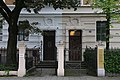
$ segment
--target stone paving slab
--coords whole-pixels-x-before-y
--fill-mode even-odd
[[[0,77],[0,80],[120,80],[120,77],[98,77],[88,76],[74,77],[69,76],[71,77],[64,77],[50,76],[45,76],[43,77],[22,77],[24,78],[16,77]]]
[[[41,74],[41,69],[37,69],[35,70],[31,73],[29,73],[29,75],[24,76],[26,77],[18,77],[14,76],[10,77],[0,77],[0,80],[120,80],[120,76],[118,77],[98,77],[86,75],[82,73],[82,75],[76,76],[71,76],[59,77],[55,75],[55,69],[43,69]]]

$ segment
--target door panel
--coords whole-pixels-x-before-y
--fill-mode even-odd
[[[69,60],[73,61],[74,60],[82,60],[82,31],[80,30],[69,30]]]
[[[44,48],[43,46],[44,50],[43,53],[44,51],[43,55],[43,59],[46,60],[55,60],[56,57],[54,56],[56,55],[55,50],[55,31],[44,31],[43,39],[44,43],[43,42],[44,46]]]

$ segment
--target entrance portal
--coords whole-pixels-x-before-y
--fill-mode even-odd
[[[55,31],[44,31],[43,34],[44,32],[43,39],[43,60],[56,60],[56,53],[55,40]]]
[[[82,59],[82,30],[69,30],[69,60],[72,61],[81,61]]]

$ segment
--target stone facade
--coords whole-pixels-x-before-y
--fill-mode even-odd
[[[21,12],[21,14],[19,20],[20,21],[27,20],[31,23],[34,22],[38,22],[37,28],[38,27],[42,30],[55,30],[55,45],[59,44],[59,41],[63,41],[66,49],[69,49],[69,30],[82,30],[82,51],[83,53],[86,47],[87,46],[94,47],[99,43],[96,39],[96,22],[99,21],[106,21],[105,16],[106,15],[101,14],[97,15],[99,14],[95,13],[96,10],[91,10],[93,9],[89,6],[80,6],[77,11],[72,10],[74,9],[69,10],[67,9],[61,10],[59,9],[55,10],[49,7],[47,7],[41,10],[39,14],[34,14],[32,11],[31,13],[27,12],[24,8]],[[117,23],[117,21],[112,21],[112,23],[115,27],[110,30],[112,38],[110,38],[110,47],[119,47],[120,32],[120,28],[119,26],[120,24]],[[35,46],[40,46],[42,41],[42,44],[43,44],[43,35],[39,34],[31,33],[29,35],[29,40],[24,42],[26,43],[27,47],[32,48]],[[2,31],[3,32],[2,37],[2,41],[0,41],[0,47],[5,47],[7,46],[8,32],[8,25],[6,21],[5,20]],[[11,9],[15,7],[14,6],[10,6]],[[105,47],[105,41],[101,42],[103,43]],[[5,0],[8,1],[12,1],[10,0]],[[42,45],[42,49],[43,49],[43,45]],[[19,44],[19,41],[18,42]],[[43,55],[43,52],[42,53]]]

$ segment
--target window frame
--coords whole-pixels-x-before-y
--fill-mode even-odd
[[[2,35],[3,35],[2,31],[3,25],[2,26],[3,21],[0,21],[0,41],[2,41]]]
[[[96,21],[96,37],[96,41],[106,41],[106,31],[107,21]],[[100,30],[97,31],[98,28]],[[102,27],[102,25],[103,25],[103,26]],[[101,32],[98,32],[99,31]],[[98,33],[99,33],[99,34],[98,35]],[[102,33],[104,34],[101,34]],[[99,36],[99,37],[98,38],[98,36]]]

